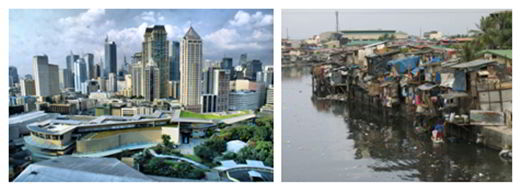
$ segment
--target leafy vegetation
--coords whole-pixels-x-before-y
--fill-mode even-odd
[[[194,167],[189,163],[183,162],[179,162],[152,157],[152,158],[142,165],[141,171],[147,174],[163,176],[180,178],[195,179],[201,179],[205,177],[204,170]]]
[[[171,137],[168,135],[163,134],[161,137],[163,142],[163,145],[166,147],[170,148],[174,145],[173,144],[170,140],[171,140]]]
[[[460,57],[463,61],[469,61],[478,57],[477,53],[484,49],[512,49],[512,11],[503,11],[480,19],[480,23],[476,25],[477,30],[471,30],[469,31],[474,40],[471,42],[466,43],[458,47],[459,51]]]
[[[238,162],[245,163],[246,160],[257,160],[261,161],[266,165],[272,167],[273,167],[273,142],[263,141],[259,141],[252,145],[247,146],[243,148],[238,152],[236,158],[234,159]]]
[[[221,138],[215,137],[214,137],[195,147],[193,152],[205,162],[213,162],[213,159],[218,156],[222,153],[226,151],[226,141]]]

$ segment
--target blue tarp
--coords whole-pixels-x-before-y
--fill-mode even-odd
[[[415,68],[418,65],[420,58],[419,56],[411,56],[413,57],[409,57],[401,59],[392,60],[387,63],[389,67],[390,66],[394,66],[396,69],[398,73],[402,74],[407,70],[411,70]]]
[[[424,67],[417,67],[415,68],[411,71],[413,75],[416,75],[419,71],[424,69]]]
[[[436,81],[435,82],[439,84],[440,82],[441,84],[441,76],[440,72],[436,72]]]
[[[429,65],[431,63],[435,63],[443,61],[440,59],[442,58],[435,57],[433,58],[429,61]]]
[[[452,89],[456,91],[466,91],[466,76],[465,72],[459,70],[454,72],[454,77],[455,79],[453,84]]]

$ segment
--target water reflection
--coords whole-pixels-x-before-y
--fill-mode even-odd
[[[362,161],[368,171],[356,171],[367,175],[363,178],[369,178],[373,175],[391,175],[405,181],[511,181],[511,163],[501,161],[498,156],[498,152],[487,148],[466,143],[454,143],[434,144],[430,141],[429,136],[415,131],[412,118],[395,116],[399,112],[392,112],[393,118],[382,111],[354,102],[342,102],[313,99],[310,95],[306,98],[299,98],[297,94],[292,93],[292,91],[310,91],[309,68],[291,68],[283,70],[283,103],[290,99],[292,103],[299,103],[303,105],[310,103],[315,110],[299,110],[298,115],[310,117],[327,114],[343,119],[344,125],[338,125],[335,129],[347,129],[345,139],[354,141],[352,146],[344,146],[348,152],[353,154],[352,159],[344,161],[345,167],[351,167]],[[286,126],[295,124],[291,118],[285,118],[286,115],[294,115],[288,110],[283,110],[283,129],[295,129]],[[299,134],[299,132],[289,131],[284,131],[283,139],[290,138],[290,134]],[[322,166],[329,166],[328,157],[316,163]],[[306,180],[311,180],[331,175],[310,175]],[[287,179],[284,171],[297,171],[297,169],[283,168],[283,178]],[[341,141],[329,140],[324,142],[333,145]],[[333,179],[333,181],[343,180],[350,181],[349,177]],[[287,154],[285,150],[293,150],[283,145],[283,153]],[[285,85],[298,88],[286,90]],[[351,169],[345,169],[346,174],[353,173]],[[306,120],[317,121],[317,119],[309,118],[300,118]],[[283,155],[283,166],[287,163]],[[306,143],[308,145],[312,148],[314,144]],[[317,132],[313,134],[321,134],[324,132]],[[295,156],[299,153],[290,153]],[[297,135],[291,135],[294,139]],[[299,158],[290,157],[294,160]],[[290,96],[285,94],[294,94]]]

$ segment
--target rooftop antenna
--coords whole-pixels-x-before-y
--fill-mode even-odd
[[[286,35],[287,35],[286,39],[289,40],[289,30],[290,29],[286,28]]]
[[[336,32],[338,33],[339,32],[338,23],[338,11],[335,12],[336,20]]]

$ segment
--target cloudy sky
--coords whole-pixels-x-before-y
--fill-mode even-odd
[[[118,61],[118,68],[123,62],[123,56],[126,55],[129,62],[132,54],[141,50],[144,32],[147,26],[158,25],[164,25],[168,34],[168,40],[180,40],[191,24],[202,38],[204,47],[203,53],[204,59],[219,60],[224,56],[233,57],[235,65],[238,61],[240,53],[248,53],[248,59],[259,59],[265,64],[271,65],[273,61],[273,10],[189,10],[185,9],[179,10],[162,10],[158,9],[146,10],[125,10],[121,9],[107,10],[11,10],[9,12],[9,64],[17,67],[20,75],[32,74],[32,56],[36,55],[47,54],[51,64],[58,64],[61,68],[65,67],[65,57],[72,50],[75,54],[94,53],[97,64],[104,53],[104,40],[107,34],[110,40],[115,41],[117,45]]]
[[[344,10],[338,10],[339,14],[339,30],[375,30],[379,29],[388,30],[396,30],[405,32],[411,35],[419,35],[420,31],[424,32],[434,30],[440,31],[447,35],[460,34],[465,34],[468,30],[475,29],[477,24],[482,16],[486,16],[498,10],[476,9],[429,9],[425,10],[417,9],[389,9],[385,10],[371,9],[348,9]],[[329,10],[325,9],[317,10],[301,10],[292,9],[288,10],[282,10],[282,36],[286,37],[288,31],[291,39],[304,39],[326,31],[335,31],[336,27],[335,20],[335,10]]]

